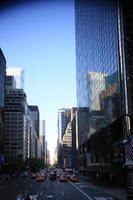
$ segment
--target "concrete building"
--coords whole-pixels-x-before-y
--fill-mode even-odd
[[[54,153],[54,158],[53,163],[56,167],[57,165],[57,148],[56,146]]]
[[[24,160],[28,158],[29,158],[29,134],[30,126],[28,116],[28,107],[26,99],[26,95],[22,89],[11,89],[5,91],[5,103],[4,122],[5,126],[4,131],[4,150],[5,160],[8,161],[13,158],[20,158]]]
[[[8,90],[11,89],[15,89],[16,87],[16,82],[14,76],[8,76],[7,74],[6,79],[6,83],[5,87],[7,87],[4,89]]]
[[[77,108],[73,108],[72,107],[71,112],[70,120],[66,128],[65,133],[63,137],[62,143],[63,149],[63,162],[64,168],[69,168],[76,167],[76,159],[78,158],[77,156],[78,146],[75,145],[77,145],[77,141],[75,140],[79,139],[77,137],[77,132],[76,127],[77,129],[76,122],[77,124],[76,118],[76,114]]]
[[[74,169],[78,168],[78,149],[79,151],[78,146],[78,122],[77,107],[76,109],[75,107],[71,109],[71,124],[72,140],[72,168],[76,168]]]
[[[16,82],[16,85],[14,89],[16,88],[17,89],[23,89],[24,91],[24,69],[20,68],[7,68],[6,71],[6,75],[9,76],[13,76]]]
[[[70,109],[62,108],[63,109],[59,109],[58,112],[58,142],[57,147],[58,151],[57,149],[58,153],[57,152],[58,156],[58,165],[61,166],[63,165],[63,153],[62,140],[65,133],[65,131],[69,122],[70,122],[71,111]]]
[[[65,134],[64,134],[62,142],[63,146],[63,164],[64,168],[72,168],[72,133],[71,126],[71,122],[69,122],[66,129]]]
[[[24,89],[16,89],[16,82],[14,76],[6,76],[5,97],[5,103],[4,122],[5,126],[4,131],[4,152],[6,163],[14,158],[20,158],[24,160],[28,159],[29,158],[40,158],[41,156],[41,145],[37,136],[33,122],[33,120],[31,111],[28,106],[27,101],[26,95],[23,90]]]
[[[48,152],[48,144],[46,139],[45,142],[45,165],[47,168],[48,164],[48,156],[47,158]]]
[[[39,135],[40,141],[42,148],[42,157],[44,160],[44,165],[45,163],[45,120],[40,120],[40,127],[39,131],[40,131]]]
[[[28,116],[29,130],[29,158],[36,158],[37,146],[36,147],[37,139],[38,139],[36,133],[34,129],[32,120],[31,116],[30,109],[28,109]]]
[[[0,50],[0,163],[4,162],[3,147],[3,138],[4,120],[3,115],[4,117],[4,98],[5,84],[6,68],[6,61],[3,53],[1,49]]]
[[[64,134],[65,134],[65,130],[69,121],[70,121],[70,117],[71,111],[70,109],[62,108],[63,109],[59,109],[58,114],[58,136],[59,142],[61,142]]]

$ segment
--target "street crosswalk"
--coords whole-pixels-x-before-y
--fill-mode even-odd
[[[25,198],[23,194],[21,193],[17,195],[16,200],[25,200]],[[33,200],[37,200],[38,199],[38,195],[30,195],[30,199]]]

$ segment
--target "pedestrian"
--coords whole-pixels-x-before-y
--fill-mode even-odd
[[[25,200],[31,200],[30,195],[29,197],[28,191],[25,191]]]

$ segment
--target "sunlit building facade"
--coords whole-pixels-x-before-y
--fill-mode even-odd
[[[24,160],[26,160],[28,157],[29,159],[29,131],[30,129],[28,115],[28,107],[26,99],[26,95],[22,89],[11,89],[5,91],[5,102],[4,121],[4,151],[5,161],[7,162],[13,160],[11,159],[20,158]]]
[[[6,71],[7,76],[13,76],[16,82],[15,88],[13,89],[17,88],[15,89],[23,89],[24,91],[24,69],[18,67],[14,68],[10,67],[12,68],[7,68]]]
[[[62,140],[65,133],[65,131],[69,122],[70,122],[71,112],[71,110],[70,109],[62,108],[63,109],[59,109],[58,112],[58,140],[57,145],[58,157],[57,155],[58,159],[57,158],[58,162],[58,165],[62,166],[63,164],[63,153]]]
[[[131,124],[132,120],[133,103],[132,76],[133,71],[132,68],[133,62],[132,58],[133,42],[133,31],[132,10],[128,3],[120,1],[102,1],[102,2],[95,0],[75,0],[75,14],[76,36],[76,68],[77,90],[78,120],[79,150],[82,158],[81,165],[85,167],[92,163],[106,163],[119,162],[124,163],[124,147],[122,143],[123,138],[129,136],[133,128]],[[117,153],[118,157],[116,159],[116,148],[119,153]],[[119,147],[114,145],[119,142]]]
[[[44,158],[44,162],[45,162],[45,136],[46,138],[45,133],[45,120],[40,120],[40,124],[39,133],[39,138],[42,148],[42,157]],[[46,163],[44,163],[44,164],[45,164]]]
[[[76,168],[77,152],[78,148],[77,141],[78,143],[77,139],[78,141],[77,134],[77,125],[76,127],[77,119],[77,109],[78,108],[75,107],[71,108],[71,115],[69,123],[68,123],[66,128],[65,133],[62,140],[63,156],[63,167],[66,168]]]

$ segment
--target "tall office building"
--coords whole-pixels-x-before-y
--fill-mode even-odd
[[[3,151],[3,133],[4,123],[3,114],[4,110],[3,112],[4,106],[4,96],[5,84],[6,68],[6,62],[5,58],[1,49],[0,50],[0,163],[3,162],[3,153],[2,155]]]
[[[24,91],[24,69],[20,68],[7,68],[6,71],[7,76],[13,76],[16,82],[16,85],[14,89],[16,88],[17,89],[23,89]]]
[[[28,119],[28,123],[29,131],[29,135],[28,140],[29,138],[28,144],[29,158],[37,158],[37,148],[38,138],[37,136],[34,128],[32,119],[30,110],[29,108],[27,109],[28,113],[27,112],[28,116],[27,115]]]
[[[39,121],[40,115],[39,114],[39,110],[38,106],[33,105],[29,105],[29,107],[31,114],[32,119],[34,128],[36,132],[38,138],[39,140]]]
[[[14,76],[8,76],[7,74],[6,79],[6,83],[5,88],[6,90],[13,89],[14,88],[15,90],[16,86],[16,82]]]
[[[58,114],[58,138],[60,143],[62,139],[64,134],[65,134],[65,130],[67,126],[68,122],[69,124],[71,111],[70,109],[62,108],[63,109],[59,109]]]
[[[1,93],[0,98],[0,107],[4,107],[4,94],[5,84],[6,70],[6,61],[3,53],[1,49],[0,50],[0,95]]]
[[[65,134],[64,134],[62,142],[63,146],[63,162],[64,168],[72,168],[72,134],[71,121],[70,121],[67,126],[66,131],[65,129]]]
[[[6,76],[5,93],[5,99],[4,120],[4,151],[5,161],[8,162],[12,161],[12,159],[20,158],[24,160],[28,158],[35,158],[40,157],[40,153],[41,149],[37,135],[35,130],[34,127],[32,119],[32,115],[28,106],[26,94],[24,93],[23,89],[16,89],[15,86],[16,82],[14,76]]]
[[[84,154],[86,156],[79,156],[84,159],[80,162],[83,166],[88,166],[90,162],[95,163],[124,163],[124,147],[122,141],[124,137],[128,137],[133,131],[133,115],[132,117],[133,109],[133,81],[132,77],[133,73],[133,30],[132,5],[130,5],[129,1],[108,1],[86,0],[75,0],[76,48],[76,68],[77,90],[78,118],[78,124],[79,144],[80,154]],[[91,80],[88,81],[88,75],[90,76],[91,73]]]
[[[61,144],[64,135],[65,133],[65,131],[69,122],[70,122],[71,113],[71,109],[61,108],[63,109],[59,109],[58,112],[58,141],[57,148],[58,154],[57,152],[58,156],[57,155],[58,159],[58,163],[59,165],[63,165],[63,153],[62,142]]]
[[[29,156],[29,133],[30,127],[28,115],[28,107],[26,99],[26,95],[22,89],[6,89],[5,92],[5,101],[4,120],[4,154],[6,162],[7,162],[13,159],[14,158],[20,158],[24,160],[28,158]]]
[[[45,120],[40,120],[40,124],[39,135],[40,142],[42,146],[42,155],[44,159],[44,163],[45,161]]]
[[[68,123],[66,128],[65,131],[65,135],[64,133],[62,141],[63,149],[63,164],[65,168],[69,168],[76,167],[76,164],[75,159],[77,158],[76,151],[76,139],[77,141],[76,133],[77,129],[76,131],[76,113],[77,109],[78,108],[74,107],[70,109],[71,113],[70,111],[70,116],[69,123]]]

